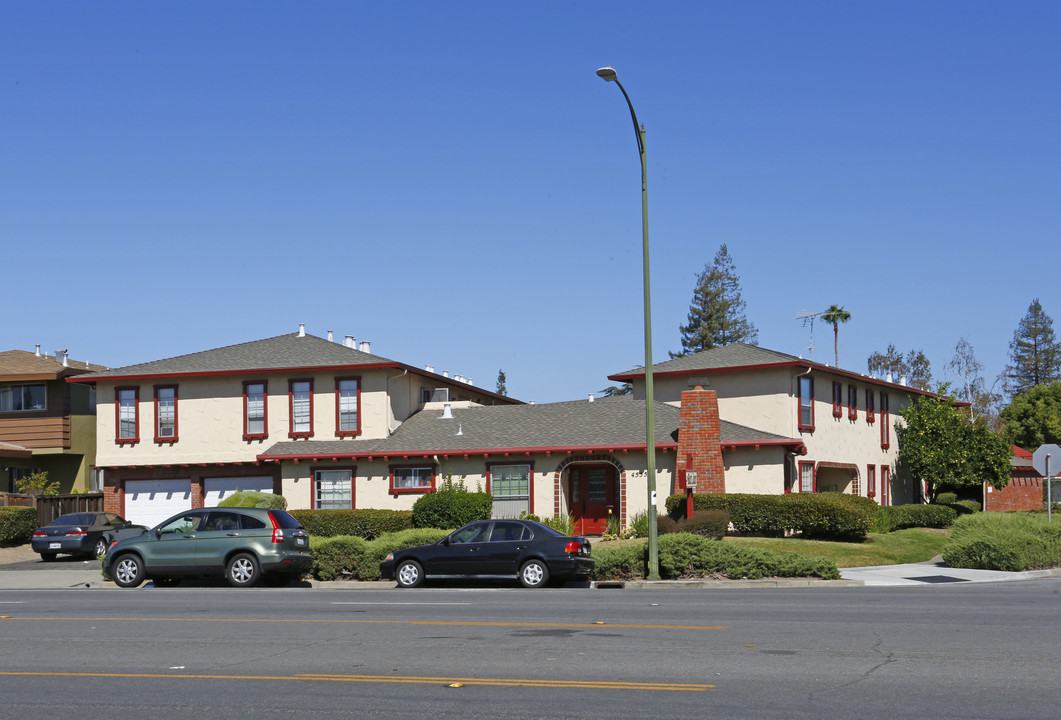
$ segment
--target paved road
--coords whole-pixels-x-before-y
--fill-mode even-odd
[[[74,717],[227,718],[529,718],[674,717],[758,719],[1056,718],[1056,690],[1061,664],[1061,633],[1056,622],[1061,578],[1028,581],[900,587],[736,588],[724,591],[680,592],[651,588],[633,592],[580,589],[304,589],[189,589],[150,591],[7,591],[0,594],[0,628],[8,651],[0,655],[4,699],[0,716],[51,719]]]

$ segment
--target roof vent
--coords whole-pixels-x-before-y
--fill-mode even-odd
[[[444,404],[443,413],[439,419],[452,419],[453,417],[451,406],[448,402]]]
[[[429,364],[425,365],[425,370],[430,373],[434,373],[435,372],[434,367],[433,365]]]
[[[35,355],[40,358],[41,354],[40,348],[40,344],[36,344],[36,350]]]
[[[458,424],[458,430],[456,434],[457,436],[461,436],[463,435],[462,424]]]
[[[900,385],[905,386],[907,385],[907,378],[905,375],[901,376],[900,375],[899,381],[898,381]]]
[[[64,367],[68,367],[68,361],[67,350],[55,350],[55,358],[57,362],[61,363]]]
[[[327,340],[330,342],[334,342],[333,335],[333,331],[329,329],[328,331],[327,329]]]
[[[305,323],[299,323],[299,326],[298,337],[304,337],[306,336],[305,327]]]
[[[893,382],[893,375],[891,371],[888,371],[885,378],[886,382],[891,383]]]
[[[360,351],[366,353],[371,353],[371,346],[370,341],[361,341],[360,346]]]
[[[443,370],[442,375],[447,378],[449,377],[449,371],[447,370]]]
[[[588,396],[588,401],[589,403],[593,403],[595,398],[594,399],[594,394],[590,393]]]
[[[356,341],[353,335],[347,334],[343,343],[345,347],[356,349]]]

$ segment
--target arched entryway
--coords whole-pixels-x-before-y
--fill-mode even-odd
[[[562,507],[557,508],[557,514],[564,512],[572,518],[575,534],[597,535],[607,532],[610,517],[617,517],[620,526],[624,525],[625,469],[613,458],[594,456],[568,458],[557,470],[555,476],[558,502],[562,497]]]

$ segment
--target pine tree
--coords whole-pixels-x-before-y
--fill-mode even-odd
[[[1038,298],[1031,303],[1025,317],[1021,320],[1010,344],[1010,365],[1007,369],[1008,388],[1012,395],[1023,395],[1036,386],[1050,383],[1061,378],[1061,350],[1056,339],[1052,324],[1052,320],[1043,310]]]
[[[680,326],[682,350],[683,355],[741,342],[757,345],[757,329],[745,316],[746,305],[741,296],[740,282],[727,246],[722,244],[711,265],[706,265],[698,275],[689,311],[687,324]]]
[[[499,369],[496,384],[496,393],[503,396],[507,396],[506,377],[503,369]]]

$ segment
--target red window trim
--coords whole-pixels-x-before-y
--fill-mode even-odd
[[[361,376],[345,376],[335,378],[335,433],[336,437],[355,437],[361,434],[362,430],[361,423],[362,418],[361,405]],[[357,382],[356,409],[357,426],[355,430],[340,430],[340,387],[342,381],[353,381]]]
[[[890,504],[890,467],[887,465],[881,465],[880,470],[880,481],[881,485],[880,489],[881,499],[881,505],[885,506]]]
[[[832,384],[833,393],[833,406],[832,413],[834,418],[838,418],[842,417],[843,405],[843,392],[842,383],[834,381]]]
[[[173,444],[177,442],[179,438],[178,409],[178,385],[175,384],[153,385],[154,421],[154,442],[158,444]],[[172,437],[164,437],[159,435],[159,424],[160,420],[159,411],[159,391],[165,389],[173,389],[173,413],[174,411],[173,424],[174,433]]]
[[[876,466],[870,463],[867,467],[867,497],[872,498],[876,497]]]
[[[803,431],[814,432],[815,428],[814,377],[800,376],[797,389],[797,421],[799,431]],[[809,388],[809,410],[810,418],[808,423],[803,423],[803,396],[802,389],[804,380],[807,381]]]
[[[803,489],[802,479],[803,475],[803,468],[806,466],[810,466],[811,470],[811,493],[815,493],[817,480],[815,463],[812,461],[799,461],[798,463],[796,484],[797,492],[801,493],[805,492]]]
[[[115,388],[115,440],[118,445],[131,444],[139,443],[139,386],[124,386]],[[123,438],[120,436],[121,430],[121,393],[124,391],[133,391],[134,436],[130,438]]]
[[[857,420],[858,414],[857,398],[858,394],[857,388],[853,385],[848,385],[848,418],[851,420]]]
[[[437,486],[437,469],[435,465],[431,463],[407,463],[405,464],[397,464],[388,466],[389,486],[389,491],[391,495],[408,494],[420,494],[434,492]],[[394,482],[395,470],[405,468],[430,468],[431,472],[431,483],[429,487],[407,488],[396,488]]]
[[[288,391],[289,401],[289,429],[288,436],[295,439],[312,437],[314,433],[314,405],[313,378],[299,378],[297,379],[289,379],[288,383],[289,387]],[[294,401],[293,386],[297,383],[309,383],[309,431],[297,432],[294,429],[295,425],[294,416]]]
[[[492,495],[492,479],[491,475],[493,466],[525,465],[529,466],[529,508],[528,513],[534,514],[534,496],[535,474],[535,467],[533,461],[528,460],[526,461],[508,461],[486,462],[486,493]]]
[[[268,439],[268,382],[264,380],[252,380],[250,381],[243,381],[242,385],[243,389],[243,439],[246,440]],[[261,385],[263,389],[263,433],[248,433],[248,385]]]
[[[336,465],[334,466],[310,466],[311,490],[311,509],[317,509],[316,501],[317,480],[317,471],[340,470],[350,470],[350,486],[351,502],[350,509],[356,509],[356,465]]]
[[[879,407],[881,421],[880,432],[880,447],[885,450],[890,449],[890,427],[889,423],[890,419],[889,396],[886,392],[881,391],[880,396],[880,409]]]
[[[867,424],[873,424],[875,421],[874,396],[874,389],[866,389],[865,395],[866,403],[866,409],[865,411]]]

